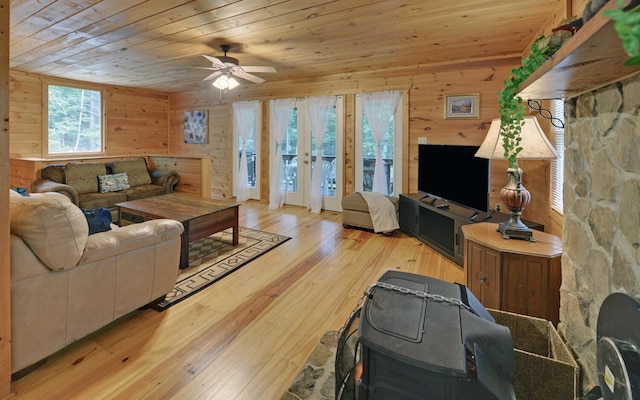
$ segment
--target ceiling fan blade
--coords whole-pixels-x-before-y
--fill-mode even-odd
[[[210,80],[214,79],[223,74],[223,72],[221,71],[216,71],[211,74],[203,79],[204,80]]]
[[[274,67],[270,66],[242,66],[242,68],[245,72],[262,73],[276,73],[277,71]]]
[[[212,63],[214,67],[224,68],[228,68],[227,67],[222,61],[221,62],[218,58],[209,56],[207,55],[203,55],[203,57],[204,57]]]
[[[238,68],[239,69],[233,69],[232,74],[240,78],[256,83],[261,83],[265,81],[263,78],[253,75],[250,74],[243,71]]]

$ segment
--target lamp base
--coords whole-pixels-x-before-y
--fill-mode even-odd
[[[508,170],[508,183],[501,191],[500,195],[503,203],[510,212],[509,218],[507,221],[499,223],[498,230],[502,235],[504,239],[518,239],[534,241],[532,230],[525,225],[520,219],[521,213],[530,201],[530,194],[526,188],[522,185],[522,170],[509,168]]]
[[[514,226],[506,222],[499,223],[497,231],[501,233],[504,239],[519,239],[534,242],[533,233],[531,229],[525,226],[524,228],[518,226]]]

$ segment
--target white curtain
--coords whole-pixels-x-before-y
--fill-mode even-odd
[[[315,167],[314,165],[311,183],[311,192],[309,209],[315,213],[319,213],[322,208],[323,193],[322,192],[322,145],[330,117],[335,108],[336,100],[336,96],[327,96],[323,97],[309,97],[305,99],[306,108],[308,113],[311,132],[316,144]]]
[[[240,150],[240,156],[238,170],[238,178],[235,184],[236,197],[237,201],[246,201],[248,198],[248,174],[246,150],[246,146],[247,138],[254,137],[257,130],[257,120],[260,102],[256,101],[235,102],[232,104],[233,110],[234,132],[234,136],[238,142],[238,147]]]
[[[387,178],[385,175],[385,169],[383,164],[381,148],[381,142],[392,118],[400,102],[401,96],[401,92],[393,91],[388,91],[384,92],[380,92],[364,94],[362,98],[364,111],[373,134],[376,145],[376,156],[372,191],[388,195],[389,193],[389,185],[387,185]]]
[[[285,194],[284,175],[284,166],[282,160],[283,143],[295,106],[296,99],[281,99],[270,101],[270,120],[272,125],[274,141],[270,159],[271,164],[269,190],[269,209],[275,209],[281,207],[284,203]]]

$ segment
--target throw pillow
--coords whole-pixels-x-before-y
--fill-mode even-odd
[[[96,208],[98,209],[88,210],[84,209],[82,210],[87,220],[89,228],[89,235],[96,233],[103,232],[111,230],[112,216],[111,212],[106,208]]]
[[[31,196],[28,193],[26,188],[22,187],[16,187],[14,188],[11,189],[22,196],[27,197]]]
[[[122,172],[124,173],[101,175],[98,176],[100,193],[121,191],[122,190],[131,188],[130,187],[127,172]]]

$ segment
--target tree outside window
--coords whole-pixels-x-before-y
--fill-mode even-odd
[[[96,153],[102,151],[102,104],[100,91],[52,85],[48,85],[48,154],[69,153]]]
[[[373,163],[375,166],[376,150],[376,144],[366,115],[363,111],[363,158],[373,158]],[[381,142],[381,151],[383,159],[393,159],[394,155],[394,118],[392,115],[387,129]]]

